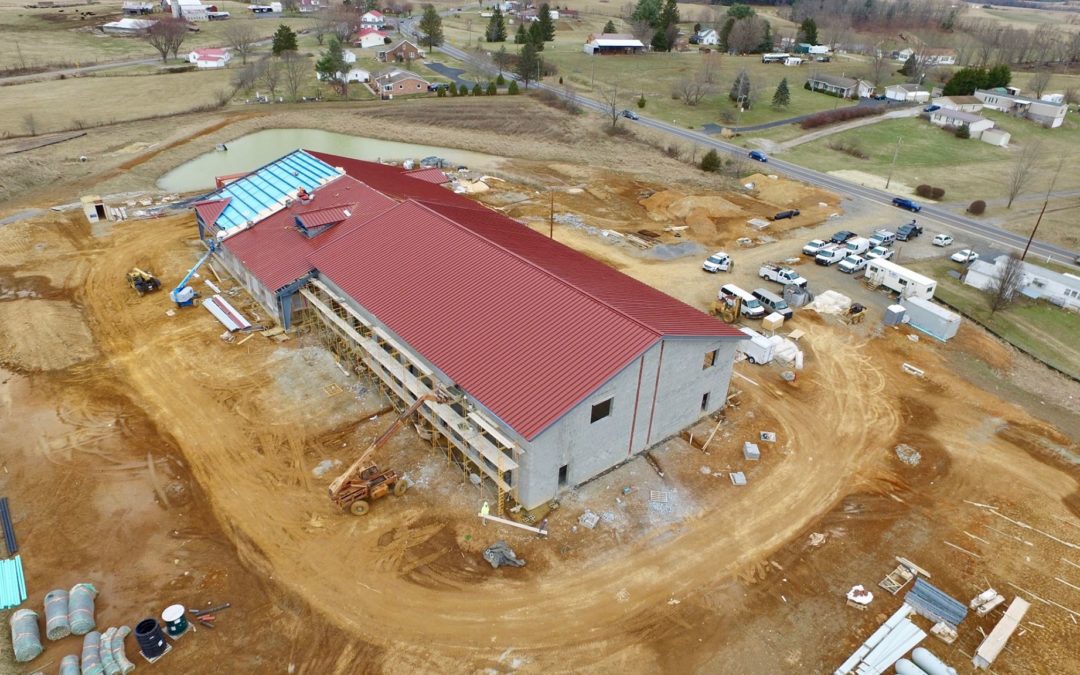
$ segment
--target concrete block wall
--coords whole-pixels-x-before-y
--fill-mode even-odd
[[[220,246],[212,258],[210,262],[219,262],[227,269],[230,274],[242,284],[249,293],[275,321],[280,321],[279,310],[274,292],[266,287],[253,275],[243,265],[226,246]]]

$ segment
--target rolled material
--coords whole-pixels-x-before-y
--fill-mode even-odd
[[[61,589],[55,589],[46,594],[44,604],[46,623],[46,635],[48,639],[53,641],[61,639],[70,635],[71,631],[68,614],[69,610],[69,594],[67,590]]]
[[[124,639],[132,631],[127,625],[118,627],[112,639],[112,649],[114,658],[122,673],[125,675],[135,669],[135,665],[126,656],[125,652]]]
[[[60,661],[59,675],[80,675],[79,657],[76,655],[67,655]]]
[[[43,649],[41,644],[40,631],[37,622],[38,614],[32,610],[26,609],[19,609],[11,617],[10,622],[14,652],[16,662],[23,663],[31,661],[42,653]]]
[[[105,675],[119,675],[120,669],[116,663],[112,651],[112,641],[116,631],[115,627],[110,627],[103,633],[99,651],[101,660]]]
[[[95,629],[96,624],[94,614],[94,600],[97,594],[96,588],[88,583],[80,583],[71,588],[69,595],[68,616],[71,633],[75,635],[84,635]]]
[[[104,675],[104,669],[101,663],[100,653],[101,639],[101,633],[97,631],[91,631],[84,636],[81,663],[81,675]]]

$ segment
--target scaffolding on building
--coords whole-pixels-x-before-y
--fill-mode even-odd
[[[448,463],[455,462],[461,466],[467,480],[473,475],[479,478],[481,488],[494,487],[497,514],[502,515],[508,510],[510,501],[517,502],[518,458],[524,452],[480,411],[468,402],[461,391],[451,383],[440,383],[431,369],[387,333],[351,308],[346,301],[316,278],[299,291],[307,302],[308,313],[316,318],[313,327],[322,342],[358,374],[366,373],[401,413],[420,397],[442,390],[451,394],[448,402],[427,401],[417,409],[415,423],[418,434],[435,449],[445,452]]]

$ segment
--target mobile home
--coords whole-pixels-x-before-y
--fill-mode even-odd
[[[899,294],[901,298],[916,297],[929,300],[933,297],[936,286],[936,281],[888,260],[877,258],[868,262],[866,268],[866,278],[872,282],[885,287]]]

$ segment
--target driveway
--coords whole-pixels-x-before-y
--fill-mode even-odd
[[[429,69],[451,80],[456,84],[458,88],[465,87],[471,90],[475,83],[461,79],[459,76],[465,73],[465,69],[455,68],[439,63],[428,63],[424,65]]]
[[[831,135],[851,129],[869,125],[890,119],[895,119],[918,116],[921,107],[910,107],[878,115],[858,119],[845,123],[833,125],[826,128],[804,134],[798,138],[775,144],[777,150],[787,149]]]
[[[712,123],[708,123],[702,126],[702,130],[708,134],[717,134],[722,132],[726,128],[736,133],[746,133],[768,129],[790,124],[795,124],[800,122],[817,113],[815,112],[777,120],[766,123],[741,127],[734,127]],[[855,105],[857,107],[873,107],[890,105],[887,102],[864,98],[859,100]]]

